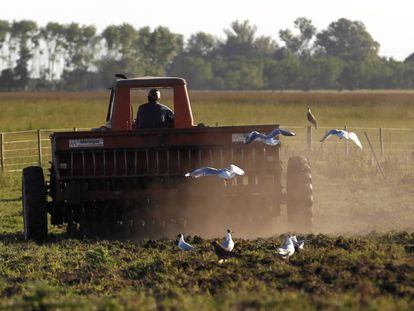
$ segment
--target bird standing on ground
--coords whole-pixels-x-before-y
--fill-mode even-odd
[[[291,236],[291,238],[292,240],[296,251],[303,250],[305,241],[303,240],[297,240],[297,239],[296,235],[295,235]]]
[[[341,139],[345,138],[346,139],[353,141],[359,148],[363,149],[362,145],[358,137],[355,132],[350,132],[343,130],[333,129],[331,130],[326,132],[324,136],[320,141],[321,142],[323,142],[332,136],[336,136],[340,138]]]
[[[308,105],[307,112],[307,118],[309,122],[313,125],[314,125],[315,129],[317,129],[317,123],[316,119],[312,113],[310,108]]]
[[[223,248],[217,241],[214,241],[210,243],[212,244],[212,245],[215,253],[219,260],[218,262],[221,263],[225,261],[230,258],[241,258],[241,255],[234,252],[229,251]]]
[[[179,239],[178,244],[178,248],[183,251],[190,251],[194,249],[195,248],[184,240],[183,234],[180,234],[178,235]]]
[[[245,137],[244,144],[248,144],[254,141],[258,141],[262,142],[267,145],[276,145],[280,143],[280,141],[276,139],[276,136],[280,135],[287,136],[293,136],[297,135],[295,133],[291,131],[278,128],[277,128],[273,130],[268,134],[266,134],[255,131],[253,131],[246,135]]]
[[[231,229],[227,229],[226,234],[226,236],[224,241],[221,245],[226,251],[230,251],[230,253],[233,249],[235,244],[232,238],[231,233],[233,233]]]
[[[235,165],[231,164],[229,166],[223,169],[219,169],[211,167],[203,167],[196,169],[191,172],[185,174],[185,177],[196,178],[207,176],[214,176],[214,175],[222,178],[226,180],[234,178],[237,175],[241,176],[246,174],[245,173],[242,169]]]
[[[292,239],[290,235],[286,235],[284,245],[280,247],[277,249],[277,253],[284,259],[287,259],[295,253],[295,247]]]

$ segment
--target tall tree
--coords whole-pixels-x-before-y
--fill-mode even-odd
[[[316,29],[313,25],[311,20],[303,17],[299,17],[294,22],[294,27],[299,31],[299,35],[295,35],[290,29],[280,30],[279,35],[280,39],[285,43],[286,48],[298,56],[307,55],[311,54],[310,42],[314,37],[316,33]]]
[[[7,58],[5,55],[6,51],[4,51],[4,43],[5,43],[7,39],[7,35],[9,34],[10,30],[10,24],[8,21],[4,20],[0,20],[0,70],[4,69],[4,67],[3,63]]]
[[[99,38],[96,34],[96,30],[95,26],[82,25],[81,27],[78,23],[72,23],[63,27],[63,36],[65,41],[64,45],[67,55],[66,62],[66,66],[68,70],[88,71],[93,67]]]
[[[106,53],[99,62],[99,71],[105,84],[109,84],[112,79],[114,73],[123,73],[129,76],[135,76],[143,73],[143,67],[140,61],[141,57],[140,51],[137,47],[138,36],[138,32],[131,24],[125,23],[120,25],[111,25],[104,29],[101,36],[104,40],[106,49]]]
[[[10,36],[12,39],[12,43],[15,49],[17,48],[19,56],[16,62],[16,65],[13,70],[14,74],[15,86],[18,89],[25,89],[28,87],[29,77],[30,73],[28,68],[28,64],[32,56],[32,52],[31,51],[34,46],[37,46],[38,42],[37,30],[38,30],[37,24],[33,21],[27,20],[20,21],[16,21],[12,23]]]
[[[1,48],[6,40],[6,37],[10,30],[10,23],[8,21],[4,20],[0,20],[0,48]]]
[[[76,23],[72,23],[65,26],[63,30],[65,42],[64,45],[66,54],[65,57],[66,59],[65,68],[62,74],[61,87],[66,89],[81,90],[94,89],[101,85],[96,72],[97,53],[100,40],[96,33],[96,28],[93,26],[83,25],[81,26]]]
[[[58,76],[59,72],[56,65],[62,62],[65,44],[65,26],[61,24],[53,22],[49,22],[46,26],[40,29],[40,36],[43,40],[45,42],[47,54],[47,66],[45,72],[46,78],[50,80],[54,80]]]
[[[132,25],[127,23],[124,23],[120,25],[111,25],[104,29],[101,35],[105,41],[107,49],[107,52],[106,56],[119,60],[130,55],[136,54],[136,50],[135,45],[137,41],[138,37],[138,32]]]
[[[207,60],[200,56],[194,56],[187,54],[181,56],[176,58],[172,64],[169,69],[168,74],[174,76],[184,76],[192,89],[207,89],[210,87],[213,74],[211,62]]]
[[[319,89],[330,88],[328,89],[338,88],[338,78],[342,71],[343,67],[343,61],[337,58],[329,57],[314,56],[314,57],[301,57],[300,70],[297,83],[299,88],[308,90],[309,89]]]
[[[284,56],[278,60],[267,60],[265,64],[264,70],[264,74],[266,81],[266,87],[274,89],[290,89],[301,88],[301,86],[297,83],[301,73],[301,65],[299,57],[294,54],[288,50],[284,50]]]
[[[207,33],[203,32],[198,32],[195,34],[191,35],[187,43],[187,47],[186,48],[187,52],[191,55],[198,56],[207,56],[210,54],[217,48],[218,44],[217,40],[211,35]]]
[[[256,36],[257,27],[255,25],[251,25],[248,20],[242,22],[238,21],[231,22],[231,29],[225,29],[224,31],[227,37],[222,47],[222,51],[223,55],[232,56],[238,55],[242,55],[246,56],[254,54],[254,44]]]
[[[407,57],[405,58],[404,63],[413,63],[414,65],[414,53],[412,53]]]
[[[278,46],[277,42],[272,39],[271,37],[267,36],[261,36],[257,38],[256,38],[253,44],[255,53],[258,57],[268,57],[272,56],[275,52],[277,50]]]
[[[141,60],[145,67],[145,74],[154,75],[165,75],[167,67],[171,64],[175,56],[183,50],[183,36],[178,34],[173,33],[166,27],[159,26],[152,31],[149,27],[144,27],[140,29],[137,43],[137,47],[142,55],[142,60]]]
[[[337,21],[331,23],[327,29],[317,34],[317,38],[316,45],[320,46],[328,56],[338,57],[346,61],[361,61],[367,58],[374,57],[378,57],[379,43],[375,41],[368,32],[362,22],[358,21],[353,21],[343,18],[342,18]]]

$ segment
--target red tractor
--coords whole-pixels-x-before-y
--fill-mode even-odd
[[[136,237],[151,237],[170,236],[177,233],[213,235],[220,229],[230,228],[250,236],[262,233],[275,231],[274,220],[281,213],[281,204],[286,202],[289,222],[295,230],[307,231],[311,229],[313,204],[311,174],[308,161],[302,157],[291,157],[288,164],[286,194],[282,186],[282,168],[279,156],[280,145],[268,146],[258,142],[244,144],[244,136],[253,130],[267,133],[278,127],[278,124],[245,126],[195,126],[185,79],[172,77],[144,77],[129,79],[119,79],[112,85],[106,125],[98,130],[71,132],[56,132],[51,135],[52,157],[49,182],[45,181],[42,168],[33,166],[24,168],[22,178],[22,191],[24,230],[25,239],[43,241],[47,238],[49,213],[51,225],[67,225],[68,232],[76,232],[86,236],[113,236],[119,233],[133,232]],[[131,100],[131,90],[148,88],[168,88],[172,90],[175,119],[173,128],[136,129]],[[185,178],[186,173],[203,166],[224,167],[234,163],[247,173],[226,182],[214,176],[195,179]]]

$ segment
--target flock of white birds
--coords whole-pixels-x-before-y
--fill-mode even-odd
[[[192,178],[198,178],[208,176],[217,176],[227,181],[237,176],[241,176],[245,175],[245,171],[241,168],[231,163],[229,166],[224,168],[204,167],[198,168],[185,174],[185,177]],[[294,132],[285,129],[277,128],[267,134],[254,131],[244,135],[244,144],[249,144],[255,141],[268,145],[274,146],[280,143],[278,136],[297,136]],[[233,257],[239,257],[239,255],[232,253],[235,245],[231,235],[232,231],[228,228],[224,242],[220,244],[216,242],[212,243],[215,252],[221,262]],[[283,259],[287,259],[295,253],[295,251],[303,250],[305,241],[300,239],[298,242],[296,235],[286,235],[284,244],[277,249],[277,254],[281,256]],[[356,133],[337,129],[332,129],[327,131],[320,141],[322,144],[331,137],[335,136],[341,139],[345,139],[353,141],[360,149],[364,149]],[[183,234],[179,234],[178,248],[183,251],[189,251],[194,250],[194,247],[185,241]],[[312,113],[310,107],[307,108],[307,119],[317,130],[317,122],[315,117]]]
[[[245,171],[241,168],[231,163],[228,167],[223,168],[205,167],[201,167],[185,174],[185,177],[192,178],[196,178],[208,176],[216,176],[226,180],[231,179],[237,176],[241,176],[245,175]],[[249,144],[255,141],[268,145],[277,145],[281,142],[278,138],[279,135],[286,136],[297,136],[294,132],[285,129],[277,128],[267,134],[254,131],[244,135],[244,144]],[[345,139],[353,141],[360,149],[364,149],[356,133],[354,132],[349,132],[345,130],[333,129],[327,131],[320,141],[322,144],[331,137],[335,136],[341,139]],[[317,122],[309,107],[308,106],[307,115],[308,121],[317,129]]]
[[[240,254],[233,252],[235,245],[232,235],[233,231],[229,229],[227,229],[224,241],[220,244],[216,242],[217,241],[212,242],[215,254],[216,254],[219,260],[219,263],[221,263],[235,257],[237,258],[241,257]],[[285,235],[285,240],[284,244],[279,247],[276,252],[281,258],[287,260],[296,252],[303,250],[305,242],[304,240],[297,240],[296,235]],[[179,233],[178,248],[183,251],[191,251],[195,250],[195,247],[184,240],[184,235]]]

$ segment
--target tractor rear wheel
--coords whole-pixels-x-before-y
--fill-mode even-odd
[[[46,187],[42,167],[32,166],[23,169],[22,178],[22,196],[23,210],[24,232],[24,236],[26,240],[33,240],[37,242],[42,242],[46,240],[48,231],[47,224],[47,216]]]
[[[302,232],[308,232],[312,230],[313,216],[313,197],[312,178],[310,165],[307,158],[299,156],[295,156],[290,158],[288,162],[287,177],[287,213],[289,225],[292,230]]]

